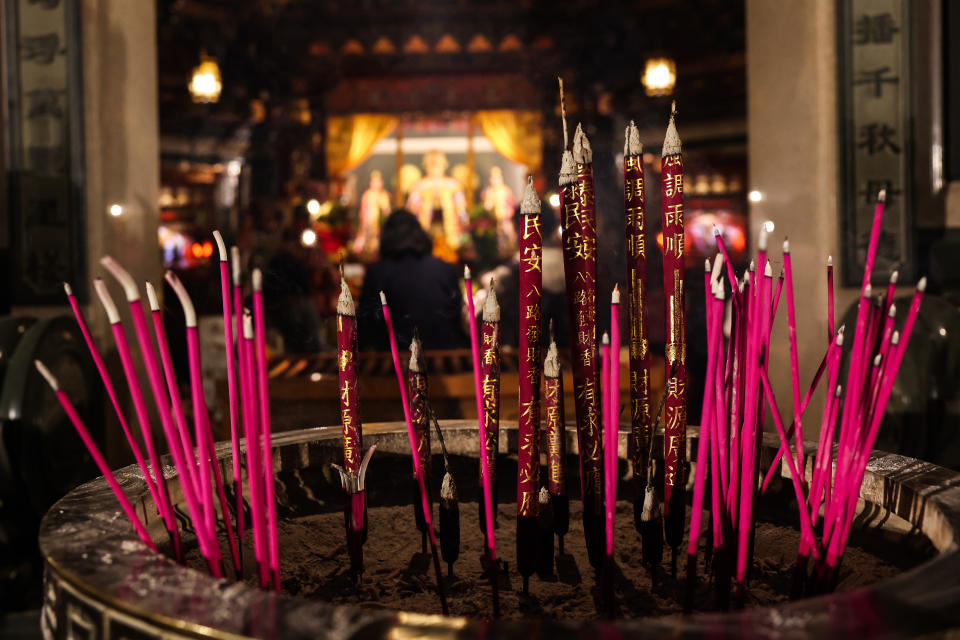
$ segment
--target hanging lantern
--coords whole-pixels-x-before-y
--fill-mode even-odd
[[[222,88],[220,69],[216,60],[202,53],[200,57],[200,64],[193,69],[191,80],[188,86],[193,102],[202,103],[216,103],[219,99]]]
[[[647,95],[652,97],[667,96],[673,93],[676,82],[676,65],[673,59],[667,58],[651,58],[646,61],[644,73],[642,77],[642,84],[644,85]]]

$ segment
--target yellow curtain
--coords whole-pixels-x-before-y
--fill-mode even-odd
[[[398,124],[398,117],[381,114],[354,114],[347,116],[332,116],[327,119],[327,138],[326,153],[328,173],[333,176],[339,176],[359,165],[371,155],[374,146],[377,142],[391,133]]]
[[[504,110],[486,110],[475,112],[475,119],[485,136],[491,141],[497,152],[510,160],[526,166],[532,173],[540,168],[542,160],[542,131],[541,114],[536,111]]]

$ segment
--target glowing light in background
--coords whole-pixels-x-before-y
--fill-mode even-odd
[[[560,207],[560,197],[558,193],[554,192],[548,195],[548,202],[551,207],[556,208]]]
[[[123,207],[119,204],[111,204],[108,210],[110,215],[114,217],[118,217],[122,215],[123,211]]]
[[[317,241],[317,234],[313,229],[307,228],[301,234],[301,244],[306,247],[312,247],[316,245]]]
[[[645,69],[641,80],[649,97],[666,96],[672,94],[674,88],[676,83],[676,64],[671,58],[649,58],[645,64]]]
[[[307,211],[311,216],[316,217],[320,212],[321,207],[319,201],[315,199],[311,199],[307,201],[306,206]]]
[[[768,220],[764,223],[764,227],[768,234],[769,233],[773,233],[775,226],[773,222],[769,220]]]
[[[756,190],[751,190],[748,195],[749,202],[759,202],[763,200],[763,195],[760,191]]]
[[[219,99],[222,87],[220,70],[216,60],[201,53],[199,65],[193,69],[192,77],[188,86],[193,102],[200,103],[216,103]]]

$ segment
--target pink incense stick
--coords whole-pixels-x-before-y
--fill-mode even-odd
[[[480,360],[479,343],[473,297],[473,289],[470,270],[465,265],[464,272],[465,291],[468,310],[468,318],[474,374],[475,390],[478,420],[480,451],[484,451],[487,440],[486,430],[484,422],[483,400],[480,376]],[[483,497],[485,508],[485,521],[487,544],[490,560],[495,565],[496,557],[493,518],[491,510],[492,500],[490,478],[487,456],[481,455],[481,479],[483,487]]]
[[[161,421],[163,431],[168,440],[168,445],[171,450],[180,444],[179,439],[175,432],[161,372],[149,335],[145,315],[141,301],[139,289],[131,275],[118,263],[108,255],[100,259],[101,265],[105,267],[124,289],[125,296],[128,302],[134,327],[150,386]],[[175,554],[178,560],[182,560],[179,532],[174,520],[173,539]]]
[[[226,372],[228,393],[231,441],[233,486],[236,502],[235,512],[236,512],[238,536],[242,538],[240,521],[242,512],[241,481],[241,459],[239,451],[239,443],[237,373],[235,359],[235,348],[233,336],[231,305],[229,264],[226,246],[220,233],[215,230],[213,234],[219,251],[222,307],[226,361]]]
[[[199,497],[200,491],[196,461],[170,355],[158,299],[153,285],[147,281],[146,287],[153,320],[154,330],[168,391],[179,432],[174,432],[171,424],[166,434],[168,444],[176,466],[182,490],[197,537],[199,546],[213,574],[218,577],[222,575],[219,562],[221,556],[216,538],[204,527],[204,513]]]
[[[890,308],[898,281],[899,277],[899,270],[894,270],[891,274],[885,294],[883,304],[883,308],[886,312]]]
[[[146,286],[154,328],[154,335],[158,345],[158,349],[176,424],[178,429],[178,436],[175,441],[180,445],[184,467],[178,470],[181,476],[181,482],[186,481],[191,483],[195,495],[200,496],[200,488],[196,468],[197,463],[189,430],[179,390],[170,352],[158,299],[153,284],[147,281]],[[168,443],[173,451],[173,443]]]
[[[169,271],[164,276],[177,296],[184,311],[192,402],[194,417],[195,438],[198,450],[200,464],[199,468],[200,482],[204,499],[204,515],[209,534],[216,539],[216,520],[214,500],[214,489],[211,483],[211,468],[215,481],[223,520],[227,531],[228,545],[235,570],[239,573],[240,567],[229,509],[224,493],[220,466],[214,449],[205,396],[202,384],[202,373],[196,313],[192,301],[182,283],[176,275]]]
[[[81,310],[69,284],[64,282],[64,288],[74,315],[100,376],[137,464],[143,474],[145,483],[155,504],[160,505],[160,500],[157,494],[157,488],[151,477],[139,446],[134,438],[118,401],[115,390],[99,351],[90,334]]]
[[[239,358],[243,424],[244,428],[247,472],[255,555],[257,563],[261,589],[269,586],[267,539],[265,530],[266,520],[264,514],[262,474],[260,464],[260,444],[255,375],[254,369],[255,365],[253,318],[249,311],[241,313],[242,325],[241,331],[242,341],[241,357]]]
[[[834,272],[832,255],[827,257],[827,315],[828,343],[833,340],[835,324],[835,317],[834,306],[835,302],[834,289]]]
[[[424,476],[417,451],[417,437],[413,425],[410,407],[407,396],[405,383],[400,363],[392,321],[384,292],[380,291],[381,304],[388,335],[394,367],[400,392],[401,400],[415,472],[418,482],[420,492],[425,523],[430,541],[434,563],[439,597],[443,614],[448,616],[448,606],[446,600],[437,552],[437,546],[435,534],[432,522],[432,514],[427,497]],[[486,442],[485,433],[482,433],[480,455],[482,466],[486,458],[484,444]],[[487,515],[490,520],[489,484],[486,496]],[[483,431],[482,420],[483,414],[481,411],[481,431]],[[494,582],[494,594],[498,593]],[[495,555],[490,559],[495,564]],[[468,295],[472,294],[468,284]]]
[[[691,513],[688,550],[688,576],[692,578],[695,573],[695,565],[702,517],[706,472],[709,465],[708,460],[711,454],[710,441],[713,421],[710,416],[713,412],[714,394],[715,386],[712,381],[716,375],[718,342],[722,340],[722,303],[717,306],[716,301],[722,300],[722,293],[718,295],[718,288],[723,286],[714,280],[713,291],[706,310],[707,322],[707,367],[705,376],[704,395],[701,414],[701,432],[698,440],[697,459],[694,481],[694,492]]]
[[[783,246],[783,256],[788,318],[788,333],[790,349],[791,380],[793,395],[793,418],[796,447],[797,469],[805,469],[804,460],[801,400],[800,389],[798,357],[798,349],[796,333],[796,327],[795,306],[793,289],[792,266],[789,241],[784,239]]]
[[[256,352],[256,363],[263,453],[261,458],[266,489],[265,496],[268,524],[269,561],[275,590],[279,592],[281,588],[281,580],[279,564],[279,553],[277,535],[277,523],[272,455],[271,426],[269,411],[269,403],[265,338],[266,336],[262,286],[262,275],[260,269],[254,269],[252,273],[253,306]]]
[[[806,502],[800,478],[800,473],[794,462],[794,458],[788,455],[783,458],[787,461],[791,474],[791,478],[794,489],[800,515],[801,537],[807,544],[813,557],[819,558],[820,554],[816,544],[809,514],[805,506]],[[764,393],[771,411],[781,444],[789,448],[789,444],[784,427],[769,380],[766,368],[760,368],[759,372]]]
[[[609,334],[605,332],[602,336],[600,349],[601,357],[601,387],[603,400],[602,405],[602,415],[604,438],[604,464],[605,496],[604,504],[605,508],[605,532],[606,554],[612,557],[613,549],[613,514],[615,507],[612,503],[609,487],[611,473],[610,468],[610,434],[613,429],[610,376],[610,339]]]
[[[237,347],[237,357],[238,369],[242,370],[243,350],[241,346],[241,337],[243,333],[243,311],[242,302],[241,261],[238,247],[232,245],[230,257],[232,282],[233,313],[236,323]],[[237,535],[242,540],[245,534],[243,500],[243,486],[241,482],[236,489]]]
[[[714,237],[719,251],[723,258],[726,269],[727,276],[734,296],[735,303],[739,303],[738,281],[736,277],[732,263],[726,250],[725,244],[720,229],[714,224],[713,231]]]
[[[58,381],[42,362],[35,360],[33,364],[51,387],[76,430],[104,477],[140,539],[153,551],[158,551],[145,527],[137,516],[131,503],[115,478],[109,466],[96,445],[68,397],[59,387]]]
[[[108,317],[134,407],[141,428],[141,432],[152,468],[160,502],[156,505],[171,536],[177,527],[172,509],[160,459],[155,447],[151,430],[147,408],[133,362],[130,349],[118,311],[102,279],[97,278],[93,284]]]
[[[828,357],[832,363],[828,367],[827,396],[824,406],[812,480],[810,485],[809,502],[813,525],[817,521],[819,509],[819,502],[823,487],[823,473],[829,473],[828,462],[831,456],[833,441],[834,425],[829,423],[830,417],[833,412],[833,406],[838,400],[837,394],[830,395],[828,390],[840,388],[837,382],[839,371],[838,363],[842,349],[844,336],[839,332],[833,343],[832,353],[828,352]]]
[[[784,272],[782,268],[778,278],[777,285],[773,296],[771,314],[771,324],[775,321],[784,282]],[[767,356],[769,359],[769,352]]]

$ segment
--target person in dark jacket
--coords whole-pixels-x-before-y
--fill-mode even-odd
[[[468,347],[469,343],[462,318],[463,297],[460,288],[460,273],[456,267],[431,255],[432,241],[413,214],[405,209],[398,209],[391,214],[381,229],[380,260],[367,268],[357,311],[359,345],[361,349],[389,350],[388,338],[381,307],[379,292],[383,290],[388,301],[399,351],[408,348],[416,327],[425,349],[446,349]]]

